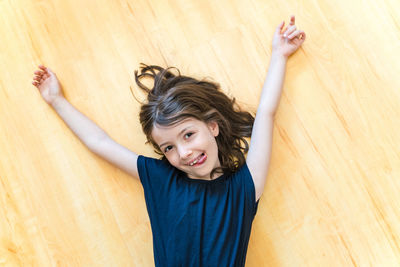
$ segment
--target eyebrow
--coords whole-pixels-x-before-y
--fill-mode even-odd
[[[177,136],[179,136],[180,135],[188,129],[194,126],[192,125],[189,126],[180,131]],[[170,142],[166,142],[164,143],[159,146],[160,148]]]

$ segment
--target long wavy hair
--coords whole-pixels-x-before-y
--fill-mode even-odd
[[[236,102],[234,98],[229,98],[226,94],[222,92],[218,83],[204,80],[206,79],[198,80],[194,78],[181,75],[179,70],[174,67],[169,67],[165,69],[156,65],[147,65],[142,62],[141,71],[139,75],[137,70],[134,71],[136,84],[147,93],[147,101],[142,103],[139,117],[142,129],[147,139],[146,144],[151,143],[154,148],[156,153],[163,156],[159,159],[166,160],[166,157],[151,136],[154,125],[167,126],[173,125],[187,118],[193,118],[208,123],[215,120],[219,126],[219,134],[216,138],[216,142],[218,147],[218,156],[221,167],[215,168],[211,171],[210,178],[216,171],[227,174],[236,172],[245,162],[245,153],[248,152],[249,146],[245,138],[251,136],[254,120],[254,116],[248,112],[242,111]],[[139,81],[146,77],[154,79],[154,84],[152,88],[147,87]],[[170,70],[177,69],[178,75],[173,74]]]

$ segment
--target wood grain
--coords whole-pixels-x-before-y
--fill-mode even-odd
[[[140,62],[180,68],[181,73],[199,78],[211,77],[246,109],[256,109],[269,62],[272,36],[277,24],[295,14],[297,26],[306,32],[308,38],[300,50],[289,59],[283,94],[275,121],[273,153],[267,182],[252,229],[246,266],[400,266],[400,79],[400,4],[396,0],[332,1],[260,1],[207,1],[185,0],[158,1],[130,0],[126,1],[28,0],[1,0],[0,9],[0,266],[154,266],[151,229],[141,184],[89,151],[45,102],[32,84],[33,73],[40,63],[50,67],[61,81],[66,98],[121,144],[138,153],[149,156],[156,156],[145,142],[138,119],[140,105],[132,96],[130,86],[137,97],[144,99],[135,83],[133,74]]]

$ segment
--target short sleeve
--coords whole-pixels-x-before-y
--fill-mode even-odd
[[[138,171],[140,180],[144,190],[146,201],[149,203],[157,203],[157,201],[163,201],[168,198],[169,190],[169,186],[173,181],[176,169],[166,161],[144,156],[139,155],[137,162]]]
[[[170,171],[171,167],[167,162],[153,158],[148,157],[139,155],[137,161],[137,166],[140,180],[144,188],[149,188],[153,184],[158,184],[163,181],[161,180],[164,175]]]
[[[253,216],[255,216],[257,212],[259,200],[257,202],[255,201],[256,197],[256,193],[255,186],[252,176],[248,167],[248,166],[246,162],[244,164],[238,172],[238,174],[242,176],[243,182],[246,189],[246,196],[248,196],[248,202],[250,206],[250,210],[253,212]]]

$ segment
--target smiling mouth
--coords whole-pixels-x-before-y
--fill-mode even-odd
[[[200,156],[190,163],[189,162],[189,166],[199,165],[203,163],[206,159],[207,158],[205,154],[203,152]]]

